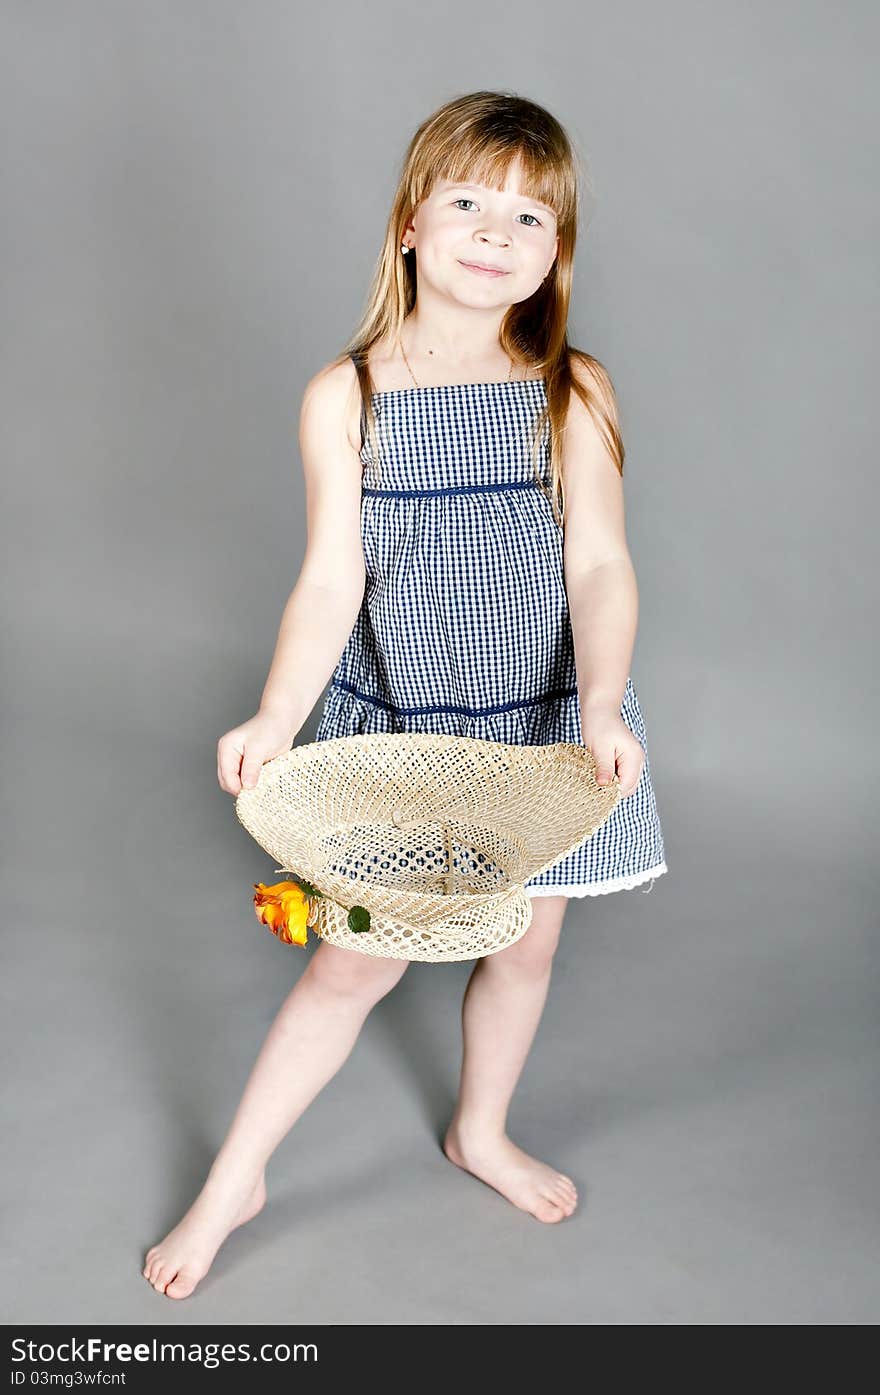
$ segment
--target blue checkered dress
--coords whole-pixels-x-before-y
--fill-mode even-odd
[[[535,484],[529,442],[535,416],[545,403],[544,382],[536,379],[394,389],[374,393],[380,460],[375,463],[362,427],[362,534],[367,579],[361,609],[327,689],[316,740],[369,732],[417,731],[458,734],[506,743],[582,742],[573,640],[563,576],[562,534],[547,498]],[[525,884],[530,895],[583,896],[639,886],[647,892],[667,867],[648,759],[645,726],[632,680],[628,677],[620,713],[647,755],[634,793],[620,801],[602,827],[574,851]],[[548,434],[545,428],[540,458],[543,477],[549,485]]]

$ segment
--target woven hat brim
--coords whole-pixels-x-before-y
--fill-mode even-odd
[[[343,909],[362,905],[374,920],[396,927],[387,937],[349,931],[346,943],[366,953],[389,953],[368,944],[413,945],[428,931],[438,946],[444,933],[451,951],[457,937],[472,946],[479,936],[465,927],[479,922],[484,943],[493,943],[492,923],[506,913],[499,893],[512,892],[574,850],[606,820],[621,795],[617,775],[607,787],[595,784],[595,761],[589,749],[569,742],[540,746],[507,745],[473,738],[427,733],[372,733],[297,746],[263,766],[256,788],[241,791],[235,803],[239,821],[285,872],[307,881]],[[328,936],[342,933],[334,914],[327,919]]]
[[[492,898],[478,909],[452,916],[431,926],[414,925],[387,915],[372,915],[369,932],[354,932],[348,926],[348,908],[329,898],[322,898],[319,902],[313,930],[329,943],[372,956],[404,959],[415,962],[455,962],[474,959],[498,952],[516,942],[529,927],[532,917],[531,901],[523,889],[516,886]]]

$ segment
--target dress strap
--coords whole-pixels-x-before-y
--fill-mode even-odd
[[[360,430],[360,445],[361,451],[363,451],[366,437],[366,407],[362,391],[361,393]],[[355,366],[356,372],[358,366],[356,357],[354,353],[350,353],[349,356]]]

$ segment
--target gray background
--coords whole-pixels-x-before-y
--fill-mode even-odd
[[[877,201],[869,158],[878,17],[874,6],[801,3],[447,4],[435,13],[408,4],[6,3],[2,7],[4,573],[4,1143],[4,1321],[694,1324],[864,1323],[877,1321],[876,1088],[875,675],[870,642],[875,560]],[[254,712],[304,544],[303,483],[295,433],[304,382],[344,344],[361,308],[406,142],[419,121],[450,96],[483,87],[517,91],[551,107],[586,158],[594,190],[579,248],[571,339],[603,360],[618,387],[627,453],[628,534],[642,599],[633,673],[645,718],[670,871],[653,888],[571,901],[545,1015],[510,1114],[512,1138],[575,1177],[582,1201],[572,1220],[545,1227],[445,1161],[438,1146],[458,1085],[460,999],[469,966],[414,966],[370,1018],[350,1060],[273,1156],[265,1212],[231,1237],[191,1300],[166,1300],[141,1277],[142,1257],[191,1202],[227,1127],[264,1033],[306,959],[257,925],[249,895],[272,865],[241,828],[214,771],[218,736]]]

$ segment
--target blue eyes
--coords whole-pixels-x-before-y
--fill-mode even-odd
[[[539,220],[534,215],[528,214],[523,214],[519,216],[533,219],[532,223],[525,225],[528,226],[542,226]],[[463,203],[475,203],[475,201],[466,197],[462,197],[454,200],[454,204],[457,205]]]

